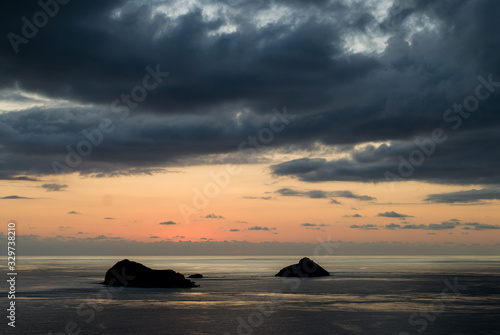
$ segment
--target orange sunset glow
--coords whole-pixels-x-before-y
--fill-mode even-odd
[[[288,178],[277,178],[269,174],[267,165],[256,164],[247,166],[229,179],[227,185],[220,183],[215,187],[213,175],[226,169],[227,165],[218,165],[177,168],[162,174],[95,178],[79,176],[75,174],[64,175],[59,179],[43,178],[38,184],[58,183],[68,186],[60,191],[49,191],[31,182],[11,181],[3,189],[6,194],[21,194],[29,199],[3,200],[8,206],[8,217],[4,211],[3,221],[15,220],[19,227],[19,233],[64,239],[92,238],[103,236],[144,242],[161,241],[229,241],[236,240],[254,242],[316,242],[319,236],[343,241],[366,242],[396,241],[414,243],[497,243],[498,235],[485,230],[463,230],[467,225],[459,225],[454,229],[392,229],[391,225],[421,225],[438,224],[454,219],[464,222],[479,222],[493,226],[498,220],[498,209],[494,203],[464,206],[433,204],[423,200],[430,194],[462,191],[464,187],[432,185],[416,182],[399,183],[392,185],[377,183],[329,182],[312,185]],[[328,196],[318,198],[284,195],[279,192],[284,189],[303,191],[320,190],[326,192],[351,189],[353,194],[374,198],[365,200]],[[386,212],[398,213],[406,217],[383,217]]]

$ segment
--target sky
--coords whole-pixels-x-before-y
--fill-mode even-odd
[[[500,76],[499,1],[490,0],[282,1],[142,1],[138,0],[82,1],[5,1],[0,11],[0,199],[0,235],[5,238],[8,222],[15,221],[19,244],[33,254],[151,253],[202,254],[280,254],[313,252],[316,244],[329,240],[344,246],[344,254],[404,253],[498,254],[500,249]]]

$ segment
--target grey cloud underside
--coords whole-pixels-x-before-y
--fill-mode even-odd
[[[438,194],[430,194],[425,200],[436,203],[474,203],[481,202],[485,200],[500,200],[500,189],[484,188],[486,189],[473,189],[471,190],[454,192]]]
[[[280,195],[284,196],[305,197],[313,199],[324,199],[332,197],[337,197],[355,199],[365,201],[369,201],[376,200],[376,198],[371,196],[365,195],[357,195],[352,192],[347,190],[339,191],[328,191],[316,190],[306,191],[298,190],[287,188],[283,188],[276,191]],[[339,203],[332,199],[331,202],[334,203]]]
[[[409,179],[440,183],[500,184],[499,168],[498,135],[500,96],[497,92],[481,103],[480,108],[455,132],[441,119],[444,111],[474,92],[479,74],[500,81],[498,16],[500,5],[497,1],[407,1],[402,11],[395,11],[383,20],[377,19],[369,2],[353,4],[347,1],[275,1],[280,9],[273,13],[271,3],[258,1],[235,3],[203,1],[175,19],[154,10],[160,2],[107,1],[103,2],[70,2],[33,38],[15,54],[7,38],[0,40],[0,88],[20,90],[85,104],[94,107],[38,108],[0,114],[0,179],[35,179],[37,175],[55,173],[50,165],[53,160],[64,161],[65,147],[84,139],[81,130],[95,127],[104,116],[111,118],[117,128],[75,169],[83,174],[112,175],[159,172],[158,167],[214,162],[206,155],[226,155],[236,152],[239,144],[268,125],[274,107],[286,106],[297,117],[267,146],[273,148],[307,148],[316,143],[343,147],[351,158],[331,161],[321,157],[283,163],[272,167],[273,173],[312,182],[330,180],[353,181],[386,181],[383,177],[385,171],[397,172],[399,154],[405,157],[414,149],[413,138],[428,136],[435,127],[443,127],[449,136]],[[171,74],[122,122],[109,112],[110,103],[142,82],[146,66],[156,66]],[[30,17],[40,9],[35,1],[2,2],[0,32],[4,37],[10,32],[20,33],[22,16]],[[345,38],[357,34],[370,37],[386,36],[388,40],[384,53],[346,51]],[[210,18],[202,10],[211,4],[231,8]],[[391,141],[387,146],[355,149],[353,145],[371,141]],[[277,19],[261,27],[254,18],[266,12]],[[2,95],[3,100],[23,102],[26,98],[16,93]],[[236,31],[222,34],[216,32],[229,23],[237,25]],[[428,20],[434,27],[416,32],[415,25]]]
[[[479,223],[475,222],[463,222],[460,220],[455,219],[451,219],[438,224],[431,223],[427,225],[423,224],[407,224],[403,225],[397,224],[392,223],[388,225],[385,225],[385,229],[394,230],[438,230],[452,230],[456,228],[462,227],[462,230],[476,230],[480,231],[487,230],[495,230],[500,229],[500,225],[495,225]]]
[[[495,230],[500,229],[500,225],[495,225],[479,223],[475,222],[463,222],[460,220],[455,219],[451,219],[438,224],[433,223],[427,224],[403,224],[405,225],[391,223],[383,227],[388,230],[428,230],[435,231],[452,230],[456,228],[462,228],[462,230],[476,230],[480,231],[489,230]],[[383,226],[379,226],[372,224],[365,224],[363,225],[351,225],[350,228],[365,230],[378,230],[378,228]]]
[[[444,143],[436,144],[435,152],[429,156],[424,154],[424,159],[422,165],[413,165],[414,170],[410,176],[400,174],[399,169],[402,161],[410,162],[410,155],[416,150],[422,152],[414,141],[396,141],[376,147],[371,145],[364,148],[350,151],[350,158],[331,160],[323,158],[302,158],[278,164],[271,166],[273,174],[281,176],[294,176],[301,180],[311,182],[338,181],[383,182],[389,181],[416,180],[446,184],[500,184],[500,156],[498,146],[491,144],[500,143],[500,133],[493,129],[486,129],[482,131],[473,131],[447,132],[448,138]],[[423,141],[426,137],[417,137],[416,141]],[[387,172],[391,173],[389,178],[385,177]],[[405,167],[404,172],[409,171]]]

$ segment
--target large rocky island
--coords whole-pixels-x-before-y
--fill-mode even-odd
[[[139,263],[125,259],[118,262],[106,272],[105,278],[103,284],[113,286],[142,287],[140,288],[189,288],[199,286],[187,279],[183,275],[172,270],[154,270]]]
[[[286,267],[280,270],[275,276],[286,277],[304,277],[306,278],[311,277],[315,277],[330,276],[330,273],[316,263],[310,259],[305,257],[300,260],[298,264],[294,264]]]

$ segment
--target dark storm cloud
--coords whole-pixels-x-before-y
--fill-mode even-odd
[[[2,84],[9,87],[15,81],[23,88],[37,90],[51,96],[107,105],[111,98],[128,91],[142,79],[141,75],[146,65],[163,64],[163,70],[172,71],[172,79],[149,96],[143,107],[160,113],[183,112],[202,112],[211,107],[248,100],[252,107],[269,106],[269,101],[286,101],[291,91],[302,96],[301,106],[320,105],[318,94],[312,94],[323,85],[336,86],[345,81],[351,81],[377,67],[377,61],[363,56],[354,57],[351,64],[330,61],[332,57],[342,55],[340,29],[355,29],[359,22],[350,22],[353,14],[346,6],[332,6],[330,22],[320,22],[325,15],[311,6],[297,3],[282,3],[282,10],[292,10],[292,21],[281,20],[259,28],[249,12],[264,14],[271,10],[270,4],[256,3],[231,4],[231,12],[228,18],[222,16],[210,18],[203,13],[203,6],[223,4],[217,1],[200,2],[181,17],[173,18],[157,11],[158,4],[143,4],[131,1],[108,1],[104,3],[84,3],[74,2],[61,7],[59,12],[28,44],[19,46],[20,52],[16,56],[8,39],[3,39],[2,58],[6,59]],[[21,34],[22,16],[30,17],[41,8],[36,3],[28,1],[10,2],[2,12],[2,37],[11,32]],[[238,30],[230,34],[217,35],[216,31],[230,21],[239,25]],[[336,22],[331,19],[343,17],[343,22]],[[328,100],[323,91],[321,101]]]
[[[366,195],[357,195],[352,192],[347,190],[339,191],[330,191],[330,192],[318,190],[306,191],[301,191],[288,188],[283,188],[276,191],[279,195],[286,196],[307,197],[313,199],[324,199],[332,197],[338,197],[354,199],[365,201],[376,200],[376,198]],[[332,203],[339,203],[332,199],[329,201]]]
[[[23,181],[37,181],[38,179],[32,177],[22,176],[11,175],[11,173],[14,171],[4,171],[0,172],[0,180],[4,180]]]
[[[303,158],[294,160],[271,166],[272,171],[275,175],[284,176],[294,176],[301,180],[310,182],[329,181],[346,181],[379,182],[405,180],[419,180],[437,183],[451,184],[500,184],[500,176],[496,167],[500,167],[500,154],[496,152],[497,148],[490,144],[500,142],[500,134],[498,130],[464,131],[456,133],[448,132],[448,139],[444,143],[435,145],[434,152],[429,155],[423,154],[422,164],[413,165],[409,155],[420,147],[415,143],[422,143],[426,138],[418,138],[414,141],[394,141],[389,144],[383,144],[378,147],[370,145],[362,149],[349,151],[351,157],[334,160]],[[393,173],[388,180],[386,177],[387,172]],[[399,173],[401,165],[403,170],[404,174]]]
[[[158,120],[154,118],[137,117],[125,122],[118,120],[113,120],[114,131],[109,134],[101,134],[101,144],[94,146],[91,154],[83,158],[77,169],[83,173],[117,174],[120,169],[125,170],[120,174],[158,173],[161,169],[153,169],[150,167],[170,162],[183,165],[176,160],[187,155],[201,155],[209,153],[221,153],[238,147],[239,141],[224,139],[240,137],[235,134],[239,129],[235,126],[224,130],[223,126],[207,119]],[[64,109],[34,110],[0,115],[0,139],[3,145],[0,149],[5,158],[1,163],[5,175],[18,175],[20,170],[31,174],[42,173],[47,174],[54,173],[51,165],[54,160],[66,165],[66,158],[69,153],[78,151],[77,144],[89,140],[82,131],[95,133],[98,123],[108,115],[97,109],[84,108],[69,110]],[[186,146],[191,148],[186,151]]]
[[[436,194],[431,194],[427,196],[426,201],[437,203],[475,203],[480,202],[483,200],[500,200],[500,189],[488,188],[476,190],[475,189],[464,191]]]
[[[378,217],[398,218],[405,218],[412,217],[414,216],[399,213],[392,211],[385,211],[387,212],[377,214]]]
[[[476,91],[478,75],[500,81],[498,12],[500,3],[496,1],[410,1],[384,18],[378,18],[371,3],[344,1],[293,1],[228,3],[224,1],[203,1],[191,6],[181,3],[176,6],[187,9],[182,16],[173,17],[168,9],[172,2],[165,2],[167,15],[157,10],[160,2],[147,3],[121,0],[100,2],[71,2],[60,6],[59,12],[15,53],[6,35],[12,32],[22,36],[22,17],[32,18],[41,7],[34,1],[4,1],[0,10],[0,60],[0,87],[11,93],[0,92],[0,100],[25,102],[26,97],[18,92],[31,92],[92,107],[36,108],[26,111],[0,114],[0,179],[30,178],[54,172],[50,164],[55,160],[64,162],[67,145],[73,146],[85,139],[80,131],[94,128],[105,115],[113,120],[116,130],[106,135],[102,143],[74,170],[98,176],[162,172],[161,167],[216,162],[204,156],[234,153],[242,141],[268,126],[272,108],[287,105],[296,117],[268,146],[278,148],[310,148],[314,143],[345,147],[348,158],[334,160],[306,158],[272,166],[273,174],[295,177],[305,181],[385,181],[384,171],[397,171],[400,155],[405,158],[417,147],[412,140],[427,137],[434,128],[442,126],[450,137],[408,178],[441,183],[500,184],[497,172],[500,165],[498,147],[489,145],[498,140],[500,97],[496,92],[480,103],[479,109],[466,119],[457,131],[449,130],[459,122],[443,123],[443,112]],[[147,67],[156,68],[157,64],[161,70],[171,72],[124,121],[106,113],[112,102],[142,83]],[[385,51],[379,54],[370,50],[355,50],[356,45],[345,45],[345,40],[358,34],[371,41],[387,40]],[[355,144],[375,141],[393,141],[379,148],[353,149]],[[226,8],[211,16],[204,10],[208,4]],[[265,15],[275,20],[263,24]],[[233,32],[223,31],[235,27]]]

